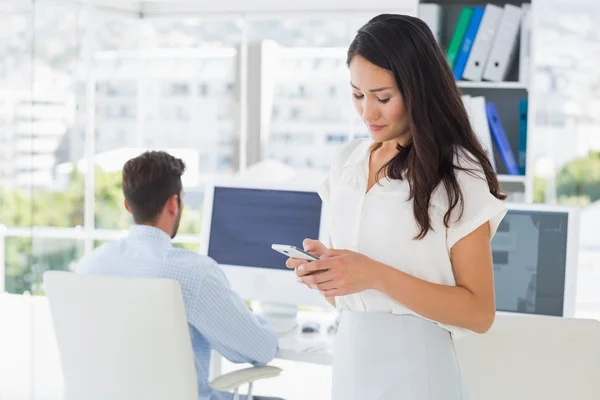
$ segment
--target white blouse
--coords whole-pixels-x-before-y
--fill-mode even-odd
[[[457,169],[457,179],[463,194],[464,207],[462,217],[456,222],[460,204],[454,210],[447,229],[442,221],[448,208],[445,188],[441,184],[432,194],[430,209],[431,231],[421,240],[412,239],[418,234],[419,229],[413,214],[413,202],[408,200],[409,186],[407,181],[382,179],[365,195],[368,182],[369,160],[373,143],[369,138],[345,143],[336,153],[327,180],[319,187],[319,193],[326,207],[331,242],[334,248],[355,251],[421,279],[435,283],[455,286],[450,250],[454,244],[489,220],[492,238],[507,211],[503,202],[491,195],[480,164],[477,169],[479,177]],[[366,312],[380,312],[419,315],[380,291],[367,290],[354,294],[336,297],[336,309]],[[466,331],[462,328],[437,323],[454,335]],[[456,157],[455,164],[472,168],[477,166],[462,157]]]

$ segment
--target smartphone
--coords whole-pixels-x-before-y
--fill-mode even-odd
[[[301,259],[309,261],[314,261],[319,259],[319,257],[305,251],[294,246],[289,245],[277,244],[272,244],[272,249],[285,255],[289,257]]]

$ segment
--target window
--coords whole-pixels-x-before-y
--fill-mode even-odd
[[[346,134],[327,134],[326,139],[327,142],[330,143],[344,143],[346,140],[347,142],[348,137]]]
[[[119,116],[124,119],[130,119],[135,118],[135,111],[133,107],[129,105],[125,104],[120,106],[120,111]]]
[[[332,85],[332,86],[329,87],[329,96],[333,98],[335,98],[337,95],[337,87]]]
[[[117,107],[119,120],[97,118],[98,132],[96,138],[98,157],[96,172],[96,228],[121,229],[129,226],[131,218],[122,205],[123,198],[120,186],[120,172],[124,163],[147,148],[163,149],[184,160],[188,169],[183,177],[184,191],[202,193],[203,187],[201,177],[205,175],[230,174],[235,167],[237,130],[239,113],[235,90],[237,82],[237,45],[243,40],[237,19],[222,18],[212,21],[200,18],[174,19],[131,20],[134,30],[121,20],[108,18],[99,35],[108,37],[100,42],[99,68],[102,72],[102,90],[108,91],[96,100],[105,107]],[[198,196],[186,196],[180,233],[199,233],[201,202],[196,201]],[[139,30],[136,45],[119,47],[112,39],[115,33],[134,34],[136,26]],[[114,138],[107,132],[114,132],[116,127],[125,133],[126,138]],[[132,83],[125,92],[121,87],[123,82]],[[133,38],[125,42],[134,44]]]
[[[0,137],[1,146],[0,157],[0,225],[7,225],[0,235],[0,247],[4,248],[0,255],[1,292],[43,294],[41,279],[43,272],[50,269],[67,269],[83,255],[84,244],[72,228],[84,225],[84,181],[80,171],[71,167],[71,159],[78,156],[83,149],[78,142],[80,135],[76,121],[85,118],[85,107],[79,94],[81,77],[74,73],[84,66],[81,52],[83,39],[86,33],[87,18],[80,4],[49,4],[42,2],[10,2],[1,7],[0,20],[3,30],[0,40],[0,116],[3,122]],[[38,226],[42,230],[33,238],[20,228]],[[73,238],[56,238],[65,232],[73,233]]]
[[[83,185],[74,172],[73,177],[65,192],[61,174],[72,155],[77,153],[75,120],[86,115],[76,95],[78,79],[72,72],[82,67],[81,48],[87,20],[77,5],[70,6],[43,4],[13,6],[9,3],[1,8],[0,19],[4,32],[0,40],[0,114],[4,122],[0,136],[3,148],[0,152],[0,174],[3,178],[0,184],[0,223],[10,227],[26,227],[32,225],[59,227],[70,227],[81,225],[83,221]],[[53,210],[48,209],[47,204],[54,204]]]
[[[201,83],[199,86],[199,96],[203,97],[207,97],[208,96],[209,88],[208,84],[204,83]]]
[[[290,109],[290,119],[293,120],[299,120],[300,118],[301,111],[298,108],[294,107]]]
[[[187,97],[189,94],[189,86],[187,83],[173,82],[174,83],[169,83],[165,89],[165,93],[163,93],[167,96],[176,97]]]
[[[217,162],[220,167],[228,167],[231,163],[230,157],[228,156],[219,156]]]
[[[41,284],[43,273],[49,270],[74,270],[75,263],[84,255],[84,244],[82,240],[70,239],[41,238],[37,237],[33,238],[12,237],[9,230],[6,237],[0,238],[5,241],[6,250],[5,259],[5,290],[9,293],[21,294],[27,292],[34,294],[43,294],[43,289]]]
[[[353,36],[356,28],[368,20],[366,16],[350,15],[344,17],[322,18],[307,17],[248,20],[248,38],[250,45],[266,41],[261,59],[255,61],[269,69],[267,85],[272,85],[274,89],[256,95],[268,97],[265,104],[272,104],[271,124],[265,123],[269,128],[266,154],[274,154],[279,161],[288,164],[289,155],[281,150],[270,152],[269,147],[283,145],[283,135],[290,135],[289,143],[294,143],[298,158],[297,166],[313,166],[318,169],[328,169],[335,146],[314,147],[320,143],[341,144],[348,137],[350,132],[363,126],[352,106],[348,70],[345,63],[347,47]],[[345,133],[345,139],[327,137],[331,129]],[[307,130],[311,132],[311,139],[301,137]],[[303,160],[313,157],[313,161],[308,163]]]
[[[600,103],[600,79],[593,66],[600,51],[600,39],[593,24],[594,18],[600,11],[600,4],[590,1],[583,7],[572,7],[569,3],[553,0],[544,3],[544,12],[538,12],[537,38],[536,47],[535,139],[536,152],[534,166],[535,170],[534,201],[574,205],[581,207],[579,240],[580,246],[576,313],[582,317],[600,318],[600,298],[597,291],[600,286],[600,236],[597,229],[600,221],[600,142],[597,138],[600,125],[600,115],[597,111]]]

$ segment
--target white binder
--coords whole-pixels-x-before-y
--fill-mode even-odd
[[[482,19],[465,67],[462,78],[465,80],[476,81],[481,81],[485,65],[489,55],[494,37],[503,14],[503,9],[495,5],[489,4],[485,7],[483,18]]]
[[[494,158],[491,133],[489,128],[485,106],[485,98],[482,96],[477,96],[463,95],[461,98],[467,112],[471,126],[487,154],[494,171],[496,171],[496,167]]]
[[[419,18],[425,22],[428,26],[432,32],[437,42],[439,43],[441,42],[442,28],[442,9],[439,4],[426,3],[422,4],[419,4]]]
[[[518,35],[520,30],[522,13],[522,8],[514,6],[510,4],[505,4],[502,18],[498,27],[484,71],[483,76],[484,80],[500,82],[505,80],[510,67],[516,52]]]
[[[471,100],[472,96],[468,95],[463,95],[462,94],[461,99],[469,117],[469,119],[471,123],[472,126],[473,124],[471,110]]]
[[[485,105],[485,97],[481,96],[476,96],[471,98],[470,107],[473,116],[472,117],[473,122],[472,125],[481,143],[488,154],[488,157],[495,172],[496,170],[491,133],[489,127]]]
[[[522,5],[523,13],[521,22],[520,45],[519,68],[519,81],[524,84],[528,83],[529,76],[531,45],[531,30],[532,20],[530,4],[526,3]]]

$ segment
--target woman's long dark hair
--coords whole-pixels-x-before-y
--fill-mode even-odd
[[[412,139],[406,146],[398,146],[399,153],[378,172],[390,179],[407,179],[410,185],[410,197],[413,201],[414,213],[420,232],[415,238],[422,239],[431,228],[429,213],[430,200],[435,189],[442,181],[447,194],[449,207],[444,217],[444,225],[448,227],[452,212],[456,206],[460,206],[459,218],[463,215],[463,194],[458,183],[455,170],[464,170],[471,174],[475,171],[454,165],[456,149],[462,146],[467,157],[473,156],[471,161],[482,166],[491,194],[500,199],[507,198],[500,190],[497,179],[487,155],[472,129],[452,72],[441,49],[427,25],[420,19],[404,15],[382,14],[373,18],[360,29],[348,49],[347,60],[349,66],[354,56],[360,56],[373,64],[392,72],[406,107]]]

